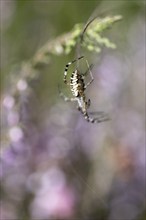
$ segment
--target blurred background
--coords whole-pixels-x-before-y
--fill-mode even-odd
[[[44,220],[57,219],[70,220],[77,219],[118,220],[142,220],[146,219],[145,135],[145,2],[141,0],[129,1],[77,1],[5,0],[1,0],[1,99],[1,170],[0,174],[1,186],[1,220]],[[100,54],[88,53],[86,58],[90,64],[94,63],[93,72],[94,81],[86,91],[87,97],[91,99],[91,111],[104,111],[109,114],[111,121],[95,124],[89,124],[77,110],[75,103],[66,103],[59,96],[57,86],[59,82],[63,92],[71,97],[70,92],[63,83],[63,73],[66,64],[74,59],[75,55],[72,51],[70,55],[51,55],[47,63],[30,70],[29,64],[34,56],[46,43],[71,30],[76,23],[85,23],[94,15],[99,15],[104,11],[106,17],[113,12],[124,17],[105,34],[118,46],[115,50],[103,48]]]

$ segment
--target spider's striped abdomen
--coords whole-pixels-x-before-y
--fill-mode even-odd
[[[76,71],[72,73],[70,80],[70,85],[71,91],[73,95],[73,96],[77,97],[81,97],[85,96],[84,92],[85,88],[85,86],[83,78],[81,74],[76,70]]]

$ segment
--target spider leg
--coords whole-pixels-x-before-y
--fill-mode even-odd
[[[94,65],[92,63],[88,68],[84,74],[83,72],[83,76],[89,75],[88,74],[91,69],[92,71],[92,69]]]
[[[96,122],[97,123],[98,123],[111,120],[109,116],[109,115],[102,111],[98,111],[97,113],[96,111],[97,117],[94,118]],[[91,114],[92,114],[92,113],[91,112]]]
[[[82,56],[70,62],[65,66],[64,75],[64,79],[63,80],[65,84],[68,84],[67,79],[67,75],[69,67],[69,66],[78,60],[83,58],[85,56]]]
[[[107,116],[107,114],[103,111],[92,111],[94,112],[89,112],[90,115],[95,115],[103,117],[103,116]]]
[[[91,69],[89,65],[87,59],[86,62],[88,67],[88,71],[90,74],[91,80],[85,85],[85,89],[92,83],[94,79],[92,74]]]
[[[98,118],[94,121],[96,121],[96,123],[101,123],[102,122],[111,120],[111,119],[107,117],[108,118],[104,117],[106,118]]]
[[[95,123],[99,123],[110,120],[110,118],[104,115],[102,116],[104,117],[100,116],[96,118],[94,118],[90,117],[88,113],[87,112],[83,112],[81,111],[84,116],[85,120],[89,121],[87,122]]]

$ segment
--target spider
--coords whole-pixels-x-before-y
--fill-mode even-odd
[[[70,102],[68,101],[72,102],[76,101],[78,105],[77,108],[83,115],[85,119],[89,122],[94,123],[99,123],[110,119],[104,115],[104,112],[97,112],[95,113],[99,115],[97,118],[94,118],[90,117],[87,111],[91,104],[90,99],[87,99],[85,93],[86,88],[92,83],[94,79],[92,74],[91,69],[93,65],[89,66],[89,65],[86,59],[86,61],[88,69],[87,70],[84,74],[81,74],[79,70],[77,69],[73,72],[72,73],[70,78],[70,82],[67,81],[67,77],[69,66],[79,60],[85,57],[83,56],[80,57],[72,61],[67,64],[66,65],[64,73],[64,78],[63,80],[66,85],[70,86],[71,91],[73,96],[73,98],[69,98],[64,95],[59,88],[59,95],[65,100],[63,101]],[[84,82],[85,77],[89,72],[90,74],[91,80],[86,84],[85,85],[85,80]],[[95,114],[93,113],[92,113],[90,114]]]

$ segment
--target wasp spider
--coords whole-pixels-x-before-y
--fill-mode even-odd
[[[80,59],[84,58],[84,56],[82,56],[77,59],[70,62],[66,65],[64,73],[64,83],[70,87],[73,97],[74,98],[69,98],[64,95],[59,88],[59,92],[60,96],[65,100],[63,101],[72,101],[70,102],[76,101],[78,104],[77,109],[82,113],[84,117],[88,122],[95,123],[99,123],[110,119],[106,116],[105,116],[104,112],[96,112],[97,115],[98,113],[98,117],[94,118],[90,117],[87,111],[90,106],[90,99],[87,100],[85,93],[86,88],[94,81],[92,74],[91,69],[92,64],[90,67],[87,61],[86,59],[86,62],[88,67],[87,71],[83,74],[82,75],[78,69],[76,69],[71,75],[70,80],[68,83],[67,78],[68,70],[70,65],[74,63]],[[85,80],[85,76],[89,73],[90,73],[91,80],[86,84],[85,83],[84,78]]]

